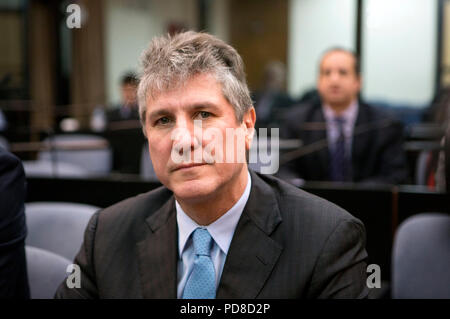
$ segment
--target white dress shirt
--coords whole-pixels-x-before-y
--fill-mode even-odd
[[[218,287],[226,257],[237,225],[248,199],[251,187],[251,178],[248,172],[248,179],[246,187],[240,198],[231,209],[214,222],[207,226],[200,226],[185,213],[177,201],[175,203],[176,207],[178,232],[178,245],[180,258],[178,260],[178,276],[177,297],[181,298],[188,278],[193,269],[195,256],[191,234],[197,227],[206,228],[210,234],[213,240],[213,246],[211,252],[211,257],[214,265],[216,278],[216,287]]]

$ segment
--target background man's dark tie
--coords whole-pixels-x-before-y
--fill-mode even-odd
[[[341,117],[335,117],[334,120],[337,126],[338,130],[338,137],[333,148],[330,151],[330,179],[333,181],[350,181],[351,158],[349,152],[346,152],[346,143],[344,131],[345,119]]]

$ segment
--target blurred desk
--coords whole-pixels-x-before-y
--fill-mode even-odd
[[[307,182],[300,188],[304,190],[324,198],[342,207],[358,218],[365,224],[367,236],[367,249],[369,256],[369,263],[374,263],[380,265],[382,272],[382,280],[390,280],[390,262],[393,237],[399,224],[408,217],[418,213],[435,211],[450,213],[449,194],[430,191],[427,187],[413,186],[370,185],[347,183],[343,184],[328,182]],[[141,180],[136,175],[121,175],[117,174],[107,178],[89,179],[63,179],[41,178],[28,178],[28,191],[27,202],[36,201],[65,201],[83,203],[94,205],[101,207],[106,207],[132,196],[149,191],[160,186],[160,184]]]

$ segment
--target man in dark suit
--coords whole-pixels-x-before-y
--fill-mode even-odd
[[[301,139],[303,150],[299,150],[298,155],[293,157],[280,168],[279,176],[289,180],[296,178],[321,181],[325,180],[338,181],[399,184],[406,181],[408,173],[406,162],[406,156],[403,150],[403,128],[401,124],[379,110],[358,100],[358,96],[361,86],[361,81],[358,59],[352,52],[338,48],[327,51],[321,60],[317,86],[321,98],[310,103],[299,105],[286,113],[286,118],[280,130],[280,137],[290,139]]]
[[[115,107],[107,110],[106,114],[107,128],[105,135],[111,145],[113,152],[113,171],[124,174],[139,174],[141,154],[144,143],[144,139],[140,131],[139,113],[137,99],[137,94],[138,78],[134,73],[130,72],[123,75],[121,81],[121,103]]]
[[[63,282],[56,293],[57,298],[350,298],[367,298],[366,273],[365,228],[361,222],[335,205],[298,189],[276,178],[264,176],[248,171],[245,155],[252,141],[255,115],[245,78],[242,60],[232,47],[209,34],[192,32],[153,39],[143,56],[143,72],[138,91],[141,118],[155,172],[164,186],[150,192],[128,199],[94,214],[87,227],[84,242],[75,260],[81,271],[81,288],[70,288]],[[241,148],[234,142],[239,138],[245,147]],[[225,137],[225,144],[220,142],[218,136]]]
[[[26,228],[24,208],[26,187],[23,167],[19,159],[0,146],[0,298],[29,298],[29,292],[25,253],[25,238],[27,233]]]
[[[138,80],[135,74],[130,72],[123,75],[121,81],[121,102],[118,106],[111,109],[107,111],[106,116],[107,121],[109,125],[119,122],[131,120],[139,120],[138,106],[137,101],[137,92]]]

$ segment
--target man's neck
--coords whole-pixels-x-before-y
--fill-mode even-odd
[[[186,214],[199,225],[206,226],[212,223],[218,219],[234,206],[244,192],[248,182],[248,170],[246,165],[239,174],[233,178],[233,180],[221,189],[217,189],[212,195],[197,201],[184,201],[176,198],[181,207]]]
[[[327,103],[326,105],[330,107],[336,115],[340,115],[348,109],[352,104],[356,102],[356,99],[354,99],[349,102],[350,103],[333,104]]]

